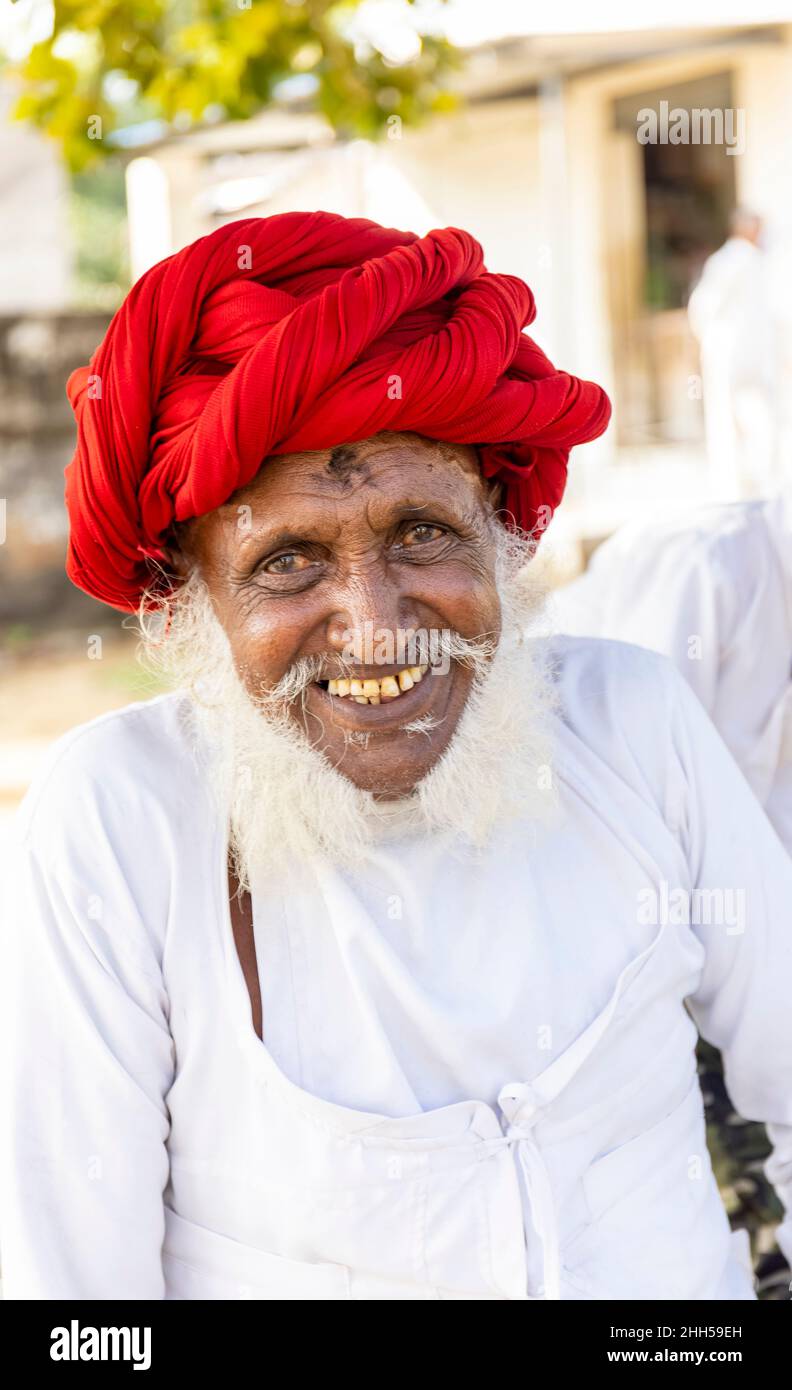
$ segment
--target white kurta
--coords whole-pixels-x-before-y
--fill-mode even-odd
[[[668,655],[696,693],[762,804],[782,841],[792,854],[792,527],[783,498],[699,508],[658,524],[632,523],[622,528],[596,551],[585,574],[553,596],[554,622],[565,632],[637,643]]]
[[[7,1298],[753,1299],[745,1232],[732,1236],[709,1164],[695,1060],[696,1026],[723,1052],[730,1094],[745,1116],[768,1121],[776,1148],[767,1173],[792,1207],[791,863],[699,704],[666,660],[623,644],[560,639],[556,643],[562,700],[555,763],[563,820],[539,836],[517,824],[475,863],[456,856],[442,838],[384,840],[364,871],[349,874],[322,863],[254,887],[254,931],[263,994],[264,1043],[257,1038],[227,908],[225,831],[212,811],[189,739],[188,704],[176,695],[132,706],[75,730],[55,746],[19,816],[7,928],[3,1021],[2,1244]],[[703,912],[693,890],[721,892],[721,910]],[[792,1255],[792,1215],[778,1235]]]

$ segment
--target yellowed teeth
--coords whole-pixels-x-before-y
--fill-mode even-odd
[[[403,668],[396,676],[388,675],[378,679],[368,678],[364,680],[341,678],[330,680],[327,687],[330,694],[342,698],[352,698],[356,703],[376,705],[397,698],[403,693],[411,689],[421,680],[428,670],[428,664]]]

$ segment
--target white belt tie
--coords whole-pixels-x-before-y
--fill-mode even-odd
[[[620,973],[607,1004],[582,1033],[532,1083],[508,1082],[499,1091],[498,1104],[508,1124],[503,1137],[495,1139],[495,1145],[515,1145],[530,1207],[530,1217],[541,1242],[543,1263],[543,1289],[540,1295],[525,1294],[526,1298],[560,1299],[560,1253],[555,1201],[548,1171],[540,1150],[532,1134],[533,1127],[543,1110],[558,1097],[596,1047],[608,1027],[627,984],[654,951],[668,929],[665,920],[647,947],[625,965]],[[524,1211],[524,1222],[527,1244],[533,1240],[533,1233],[528,1230],[527,1215]]]
[[[530,1086],[520,1083],[507,1083],[499,1092],[498,1103],[508,1123],[505,1133],[505,1142],[514,1145],[523,1177],[530,1210],[523,1215],[527,1242],[533,1240],[534,1232],[527,1227],[530,1219],[541,1242],[542,1248],[543,1283],[538,1297],[548,1300],[560,1300],[560,1254],[554,1195],[546,1165],[532,1133],[533,1126],[540,1110],[538,1099]]]

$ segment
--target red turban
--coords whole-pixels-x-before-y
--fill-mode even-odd
[[[342,445],[384,431],[415,431],[431,438],[477,445],[484,475],[505,480],[505,506],[521,529],[532,531],[543,506],[553,511],[563,495],[569,449],[602,433],[611,413],[602,388],[557,370],[522,328],[535,318],[534,296],[521,279],[485,271],[481,247],[471,235],[453,227],[420,236],[322,211],[243,219],[223,226],[155,265],[138,280],[114,316],[89,365],[73,371],[66,388],[79,425],[76,452],[66,471],[66,501],[71,525],[66,571],[75,585],[116,608],[133,611],[146,587],[162,587],[163,543],[170,524],[210,512],[254,478],[267,455]]]

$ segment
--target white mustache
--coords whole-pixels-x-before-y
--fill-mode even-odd
[[[476,639],[469,639],[452,629],[438,629],[426,634],[418,643],[427,650],[422,655],[440,664],[455,661],[476,673],[485,671],[497,648],[497,639],[486,635]],[[275,684],[257,693],[255,699],[262,709],[299,702],[311,684],[330,677],[329,657],[317,654],[298,658]],[[355,664],[334,655],[332,659],[332,675],[334,679],[342,671],[354,677]]]

